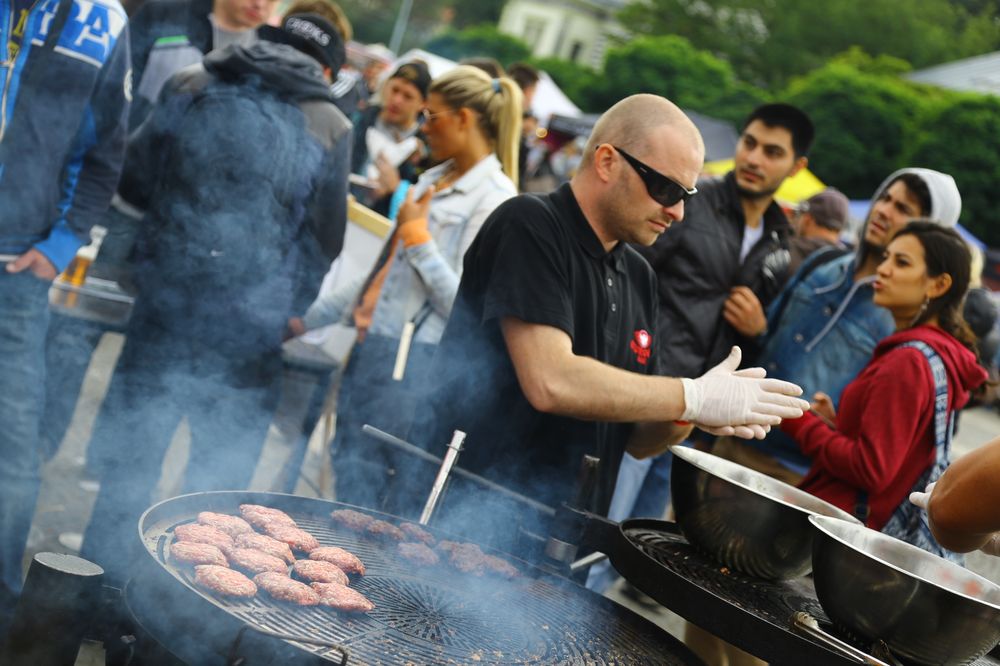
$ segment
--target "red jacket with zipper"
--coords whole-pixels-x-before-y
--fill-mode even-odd
[[[941,357],[948,375],[949,411],[956,411],[967,403],[970,391],[986,380],[986,372],[977,364],[975,355],[952,336],[940,329],[926,325],[895,333],[881,341],[868,364],[842,393],[835,430],[811,412],[796,420],[782,422],[782,429],[796,440],[804,453],[813,459],[813,465],[799,487],[853,514],[861,491],[867,492],[870,512],[867,524],[878,530],[886,523],[897,506],[904,501],[920,476],[934,461],[934,405],[935,387],[929,363],[919,348],[899,347],[901,343],[918,340],[925,342]]]

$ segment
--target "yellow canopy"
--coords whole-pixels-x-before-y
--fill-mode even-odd
[[[803,168],[795,176],[786,179],[776,193],[775,198],[780,202],[786,204],[796,204],[824,190],[827,186],[807,169]],[[732,158],[705,163],[702,172],[714,175],[722,175],[733,169],[734,162]]]

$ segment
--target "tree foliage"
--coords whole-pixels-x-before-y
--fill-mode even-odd
[[[1000,175],[1000,98],[993,96],[966,95],[955,95],[926,117],[917,129],[906,160],[909,164],[934,168],[950,174],[955,178],[962,196],[963,203],[962,224],[990,246],[1000,247],[1000,226],[995,223],[997,212],[995,192]]]
[[[423,48],[438,55],[454,60],[460,60],[467,57],[488,56],[496,59],[503,64],[524,60],[530,56],[530,49],[523,41],[501,32],[493,25],[484,24],[460,30],[449,30],[427,42]]]
[[[804,2],[793,0],[636,0],[623,9],[619,17],[624,26],[638,34],[660,35],[673,34],[686,36],[698,48],[706,49],[727,61],[742,80],[775,90],[793,77],[821,66],[834,55],[856,46],[875,56],[885,55],[897,57],[919,68],[1000,48],[1000,22],[996,21],[997,2],[959,2],[952,0],[840,0],[836,2]]]
[[[781,99],[804,109],[810,116],[818,130],[810,158],[810,168],[822,180],[835,185],[852,198],[867,198],[880,179],[899,166],[920,115],[926,108],[925,100],[916,87],[894,77],[865,73],[841,62],[831,63],[792,83]]]
[[[456,0],[421,0],[413,2],[408,26],[404,36],[402,50],[419,47],[446,28],[460,29],[483,23],[497,24],[505,0],[478,0],[474,2],[460,2]],[[351,21],[357,40],[364,43],[389,43],[394,25],[401,6],[401,0],[337,0]]]

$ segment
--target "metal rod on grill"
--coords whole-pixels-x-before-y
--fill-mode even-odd
[[[605,553],[599,552],[593,552],[571,563],[569,567],[571,572],[574,573],[594,565],[607,559],[608,557]]]
[[[455,430],[437,475],[419,521],[419,525],[427,525],[434,512],[437,503],[459,454],[466,436],[466,432]]]
[[[454,475],[478,484],[523,503],[546,516],[551,516],[555,515],[555,509],[540,502],[459,467],[456,467],[450,471]],[[384,443],[398,448],[409,454],[435,465],[442,465],[442,459],[427,452],[412,444],[372,426],[365,423],[362,427],[362,432],[379,440]]]

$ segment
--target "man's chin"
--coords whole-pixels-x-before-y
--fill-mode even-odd
[[[736,188],[740,198],[752,200],[758,200],[772,198],[778,188],[773,188],[762,190],[754,190],[742,187],[737,180]]]

